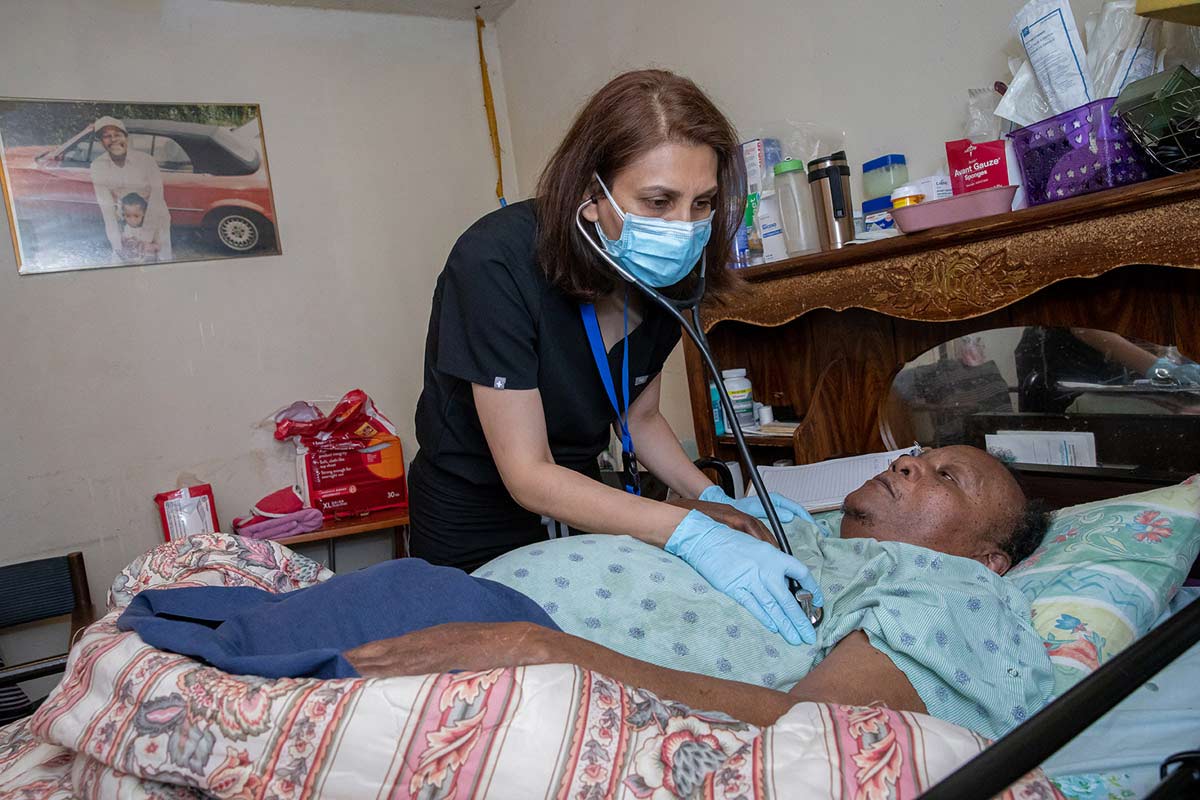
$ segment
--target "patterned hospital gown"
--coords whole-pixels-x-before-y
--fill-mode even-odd
[[[798,520],[785,527],[796,556],[814,572],[827,601],[815,645],[792,646],[762,626],[736,602],[714,589],[685,562],[655,547],[624,536],[583,535],[526,546],[489,562],[473,574],[511,586],[537,601],[563,630],[650,663],[786,691],[816,666],[845,635],[863,629],[873,646],[888,655],[910,680],[930,714],[996,739],[1042,707],[1050,698],[1053,686],[1052,669],[1040,638],[1030,624],[1030,604],[1014,585],[974,561],[903,543],[821,536],[811,524]]]

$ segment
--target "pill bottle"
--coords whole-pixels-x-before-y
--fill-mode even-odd
[[[904,207],[917,204],[924,201],[925,196],[920,187],[913,184],[909,184],[896,189],[891,194],[891,202],[893,209],[903,208]]]
[[[774,424],[773,406],[756,404],[756,409],[757,421],[760,426]]]
[[[755,416],[752,386],[751,382],[746,376],[746,369],[730,369],[722,371],[722,377],[727,391],[731,399],[736,419],[743,427],[754,426],[757,421]]]

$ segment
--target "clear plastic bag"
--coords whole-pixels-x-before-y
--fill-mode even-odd
[[[1118,95],[1125,85],[1153,74],[1163,25],[1161,21],[1137,16],[1135,12],[1136,0],[1107,0],[1098,12],[1090,16],[1087,25],[1087,63],[1092,79],[1096,99]]]
[[[739,132],[743,141],[755,138],[776,138],[781,144],[783,158],[801,160],[807,162],[823,154],[844,149],[846,134],[834,128],[810,122],[787,119],[778,119],[769,121],[748,132]]]
[[[1159,55],[1159,71],[1169,71],[1181,65],[1200,78],[1200,27],[1167,22],[1163,24],[1162,33],[1160,38],[1162,49]]]
[[[996,140],[1000,137],[1000,120],[996,115],[997,107],[1002,98],[994,85],[989,87],[972,88],[968,90],[967,111],[964,129],[965,137],[973,142],[980,142]]]

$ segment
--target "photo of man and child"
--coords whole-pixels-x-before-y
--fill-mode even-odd
[[[0,99],[0,172],[19,271],[23,274],[280,253],[273,198],[258,105],[171,105],[99,103],[76,101]]]

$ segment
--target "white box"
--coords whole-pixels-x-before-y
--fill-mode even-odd
[[[781,223],[777,195],[773,191],[764,194],[760,197],[757,222],[763,245],[763,259],[765,263],[786,259],[788,255],[783,227]]]
[[[915,182],[925,196],[924,202],[946,199],[953,196],[952,184],[948,175],[935,175],[922,178]]]

